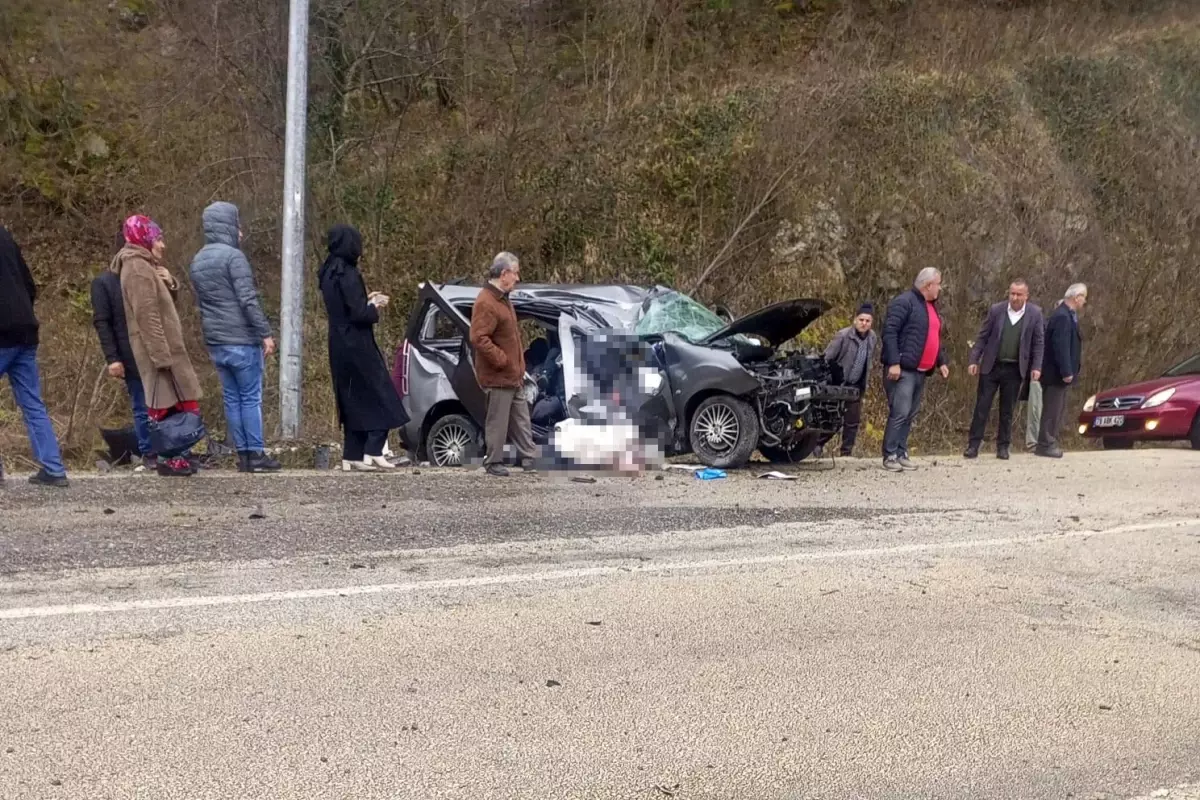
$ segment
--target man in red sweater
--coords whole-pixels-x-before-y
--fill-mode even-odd
[[[908,455],[908,439],[912,424],[919,410],[926,378],[935,371],[948,379],[949,369],[944,353],[942,320],[936,308],[936,302],[940,294],[942,277],[940,271],[927,267],[919,273],[912,289],[894,298],[888,306],[883,336],[883,362],[886,370],[884,386],[889,406],[889,415],[883,443],[883,468],[893,472],[916,469]]]

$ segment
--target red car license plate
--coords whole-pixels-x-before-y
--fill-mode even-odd
[[[1124,424],[1124,416],[1120,415],[1114,416],[1100,416],[1095,419],[1094,426],[1098,428],[1119,427]]]

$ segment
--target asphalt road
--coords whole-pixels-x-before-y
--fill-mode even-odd
[[[0,499],[0,798],[730,798],[1200,798],[1200,454],[1176,449],[1074,455],[1060,462],[939,459],[913,475],[885,475],[874,461],[841,461],[830,471],[798,467],[795,482],[764,481],[748,473],[709,483],[678,473],[584,484],[520,474],[506,481],[432,469],[386,476],[205,474],[184,482],[124,474],[76,479],[68,491],[50,492],[9,481]]]

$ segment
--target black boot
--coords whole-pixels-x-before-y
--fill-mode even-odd
[[[281,470],[282,466],[279,461],[262,452],[252,452],[247,454],[245,462],[246,467],[245,471],[252,473],[260,473],[277,472]]]
[[[250,472],[249,463],[252,453],[248,451],[238,451],[237,455],[238,457],[237,471],[241,473]]]
[[[52,475],[42,468],[39,472],[29,478],[29,483],[36,485],[60,488],[64,488],[68,486],[68,480],[65,475],[57,476]]]

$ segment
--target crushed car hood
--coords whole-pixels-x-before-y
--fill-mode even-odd
[[[744,316],[706,338],[703,343],[710,345],[736,335],[756,336],[765,340],[776,348],[798,335],[831,307],[826,301],[814,299],[793,299],[768,306]]]

